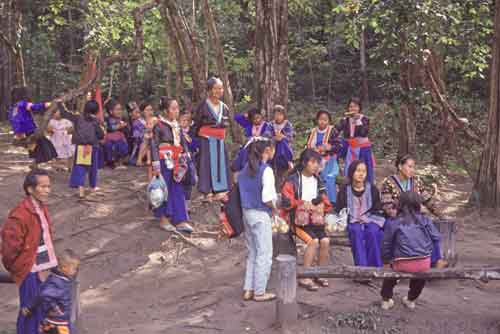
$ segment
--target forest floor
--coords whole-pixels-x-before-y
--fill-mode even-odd
[[[246,252],[243,240],[217,241],[208,233],[194,235],[192,241],[203,245],[203,251],[191,246],[165,231],[160,230],[146,207],[144,190],[146,179],[144,170],[130,167],[113,171],[105,170],[100,173],[101,195],[93,202],[80,202],[68,185],[68,173],[52,171],[53,193],[49,204],[56,231],[55,243],[58,249],[69,248],[76,250],[83,258],[81,272],[82,334],[163,333],[187,334],[192,333],[280,333],[274,325],[275,303],[242,302],[242,283]],[[407,289],[406,281],[397,287],[397,306],[389,312],[382,312],[379,307],[379,281],[369,285],[360,285],[348,280],[331,280],[331,286],[315,293],[297,289],[297,296],[300,307],[300,320],[291,333],[375,333],[388,334],[411,333],[500,333],[500,282],[483,283],[471,281],[434,281],[429,283],[413,312],[406,310],[399,301]],[[446,171],[440,181],[439,204],[459,223],[458,238],[459,266],[487,266],[500,265],[500,219],[492,213],[474,211],[465,207],[471,186],[466,176]],[[8,212],[22,198],[22,180],[27,168],[27,156],[23,152],[10,146],[6,135],[0,135],[0,220],[4,220]],[[14,285],[4,284],[0,286],[0,334],[14,334],[18,306],[17,290]],[[216,219],[217,210],[194,201],[191,205],[193,223],[198,231],[214,232],[218,230]],[[352,260],[349,248],[334,248],[333,263],[351,264]],[[376,168],[379,181],[392,172],[392,168],[383,162]],[[276,285],[274,271],[269,285],[272,290]]]

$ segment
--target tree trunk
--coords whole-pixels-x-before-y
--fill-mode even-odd
[[[203,70],[204,68],[204,56],[199,52],[199,48],[197,43],[196,34],[190,27],[185,16],[177,4],[175,0],[165,0],[164,4],[168,10],[167,13],[168,18],[179,40],[191,68],[191,72],[193,84],[193,91],[192,98],[195,103],[199,103],[205,95],[206,82],[207,78]]]
[[[367,72],[366,48],[366,33],[364,29],[361,33],[360,40],[360,62],[362,82],[362,92],[361,97],[363,101],[364,108],[369,108],[369,92]]]
[[[260,0],[256,0],[256,67],[257,97],[258,107],[265,110],[269,115],[275,104],[282,104],[286,109],[288,100],[288,0],[272,0],[268,1]]]
[[[399,120],[399,142],[398,155],[403,156],[409,154],[416,155],[416,105],[412,96],[416,81],[415,78],[416,68],[416,64],[412,63],[406,46],[407,40],[405,33],[401,33],[400,38],[401,54],[400,77],[400,84],[404,95],[400,109]]]
[[[238,143],[243,142],[237,124],[233,120],[233,114],[235,110],[232,91],[228,73],[225,62],[223,47],[222,47],[214,17],[210,8],[209,1],[207,0],[203,0],[203,9],[205,20],[212,44],[215,49],[216,55],[216,63],[218,71],[224,85],[224,102],[228,105],[230,112],[230,118],[231,132],[233,140]]]
[[[485,148],[482,157],[478,179],[476,183],[476,190],[478,190],[480,203],[482,207],[500,208],[500,1],[496,1],[495,6],[495,13],[494,36],[492,51],[492,59],[490,79],[490,102],[487,134]]]

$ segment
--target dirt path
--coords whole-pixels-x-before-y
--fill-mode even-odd
[[[240,294],[245,260],[245,248],[242,240],[216,242],[209,238],[193,238],[195,242],[204,244],[205,250],[201,251],[189,246],[168,233],[160,230],[146,209],[143,190],[145,183],[144,171],[134,168],[105,172],[100,173],[102,194],[95,202],[79,202],[67,185],[68,174],[61,172],[52,172],[54,195],[49,203],[56,229],[56,247],[76,249],[84,258],[81,275],[84,333],[275,333],[280,333],[273,327],[275,304],[242,303]],[[297,290],[301,308],[301,319],[294,333],[499,333],[500,324],[499,306],[500,286],[498,282],[486,284],[468,281],[446,281],[430,283],[419,301],[417,311],[410,313],[399,304],[390,314],[379,311],[378,283],[368,286],[361,286],[346,280],[334,280],[329,288],[313,293]],[[440,195],[442,206],[449,208],[448,213],[456,218],[459,225],[458,246],[460,254],[460,265],[500,265],[500,221],[492,214],[480,214],[464,208],[470,186],[465,177],[458,175],[449,175],[442,183]],[[0,207],[3,219],[21,197],[21,185],[27,156],[0,142]],[[0,290],[0,333],[14,333],[17,305],[17,291],[13,285],[1,285]],[[216,231],[216,210],[193,202],[192,214],[197,230]],[[334,251],[334,263],[352,263],[350,249],[339,248]],[[390,168],[382,163],[377,176],[390,173]],[[407,290],[402,283],[397,290],[400,296]],[[273,274],[271,287],[275,286]]]

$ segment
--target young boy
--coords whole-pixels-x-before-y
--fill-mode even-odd
[[[30,304],[28,307],[24,307],[21,311],[25,317],[29,317],[37,308],[41,307],[43,318],[40,328],[40,333],[51,334],[72,334],[71,316],[73,304],[72,293],[74,283],[74,279],[78,271],[80,261],[74,252],[70,250],[65,250],[58,258],[58,265],[57,269],[53,270],[45,282],[41,285],[39,294]]]

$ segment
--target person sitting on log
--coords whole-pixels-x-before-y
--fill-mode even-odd
[[[128,124],[122,118],[122,106],[117,100],[111,100],[106,105],[106,109],[109,115],[106,119],[106,133],[104,145],[104,149],[105,161],[108,166],[113,169],[122,164],[127,156],[129,151],[126,133],[128,130]]]
[[[52,142],[43,135],[38,136],[34,136],[37,126],[33,117],[33,113],[43,111],[50,107],[51,102],[41,103],[32,103],[28,88],[24,86],[12,88],[12,101],[15,103],[8,109],[8,118],[13,130],[15,138],[14,143],[27,148],[29,153],[29,157],[34,159],[33,168],[36,168],[38,164],[52,161],[58,157],[57,152]]]
[[[322,158],[321,154],[311,149],[307,149],[301,154],[299,163],[291,173],[284,185],[282,191],[282,205],[284,210],[285,216],[297,237],[299,238],[307,245],[304,256],[304,268],[312,267],[315,257],[319,255],[319,266],[329,265],[329,249],[330,241],[325,232],[325,222],[324,217],[326,213],[332,210],[332,205],[328,198],[325,187],[321,179],[318,175]],[[311,279],[304,279],[299,281],[299,285],[310,291],[317,291],[319,286],[328,287],[328,281],[324,279],[316,279],[314,283]]]
[[[53,269],[46,280],[41,284],[39,293],[28,305],[22,308],[21,312],[26,317],[31,317],[31,315],[40,310],[42,317],[40,329],[40,333],[47,334],[69,334],[74,333],[74,324],[71,323],[71,316],[73,305],[73,291],[75,279],[80,264],[80,260],[72,250],[66,250],[58,256],[58,265],[57,269]]]
[[[382,255],[385,267],[392,267],[396,271],[413,273],[429,271],[431,264],[431,254],[433,250],[433,243],[440,241],[440,233],[433,224],[430,218],[421,213],[421,197],[415,192],[405,192],[401,194],[399,204],[399,213],[397,217],[385,227],[382,248]],[[403,297],[403,304],[410,309],[414,309],[416,300],[420,295],[425,285],[425,279],[411,279],[409,285],[410,289],[407,296]],[[384,279],[381,292],[383,309],[388,310],[394,306],[393,293],[393,289],[397,283],[397,279]]]
[[[426,190],[419,178],[415,176],[415,168],[416,160],[410,155],[406,155],[396,159],[395,165],[397,169],[397,173],[386,178],[383,182],[381,193],[383,208],[387,217],[391,218],[396,217],[399,199],[402,193],[409,192],[415,192],[421,196],[423,205],[427,208],[429,212],[438,217],[438,219],[443,219],[443,215],[437,207],[433,198],[433,193]],[[432,267],[443,268],[448,266],[448,262],[441,258],[441,253],[440,242],[436,241],[434,244],[431,260]]]
[[[382,209],[379,192],[375,184],[370,183],[367,178],[367,166],[363,161],[355,160],[350,164],[348,172],[349,184],[341,188],[338,195],[336,210],[338,212],[347,207],[349,212],[347,229],[355,265],[358,266],[381,267],[383,266],[380,249],[383,235],[383,230],[385,219],[380,214]]]

